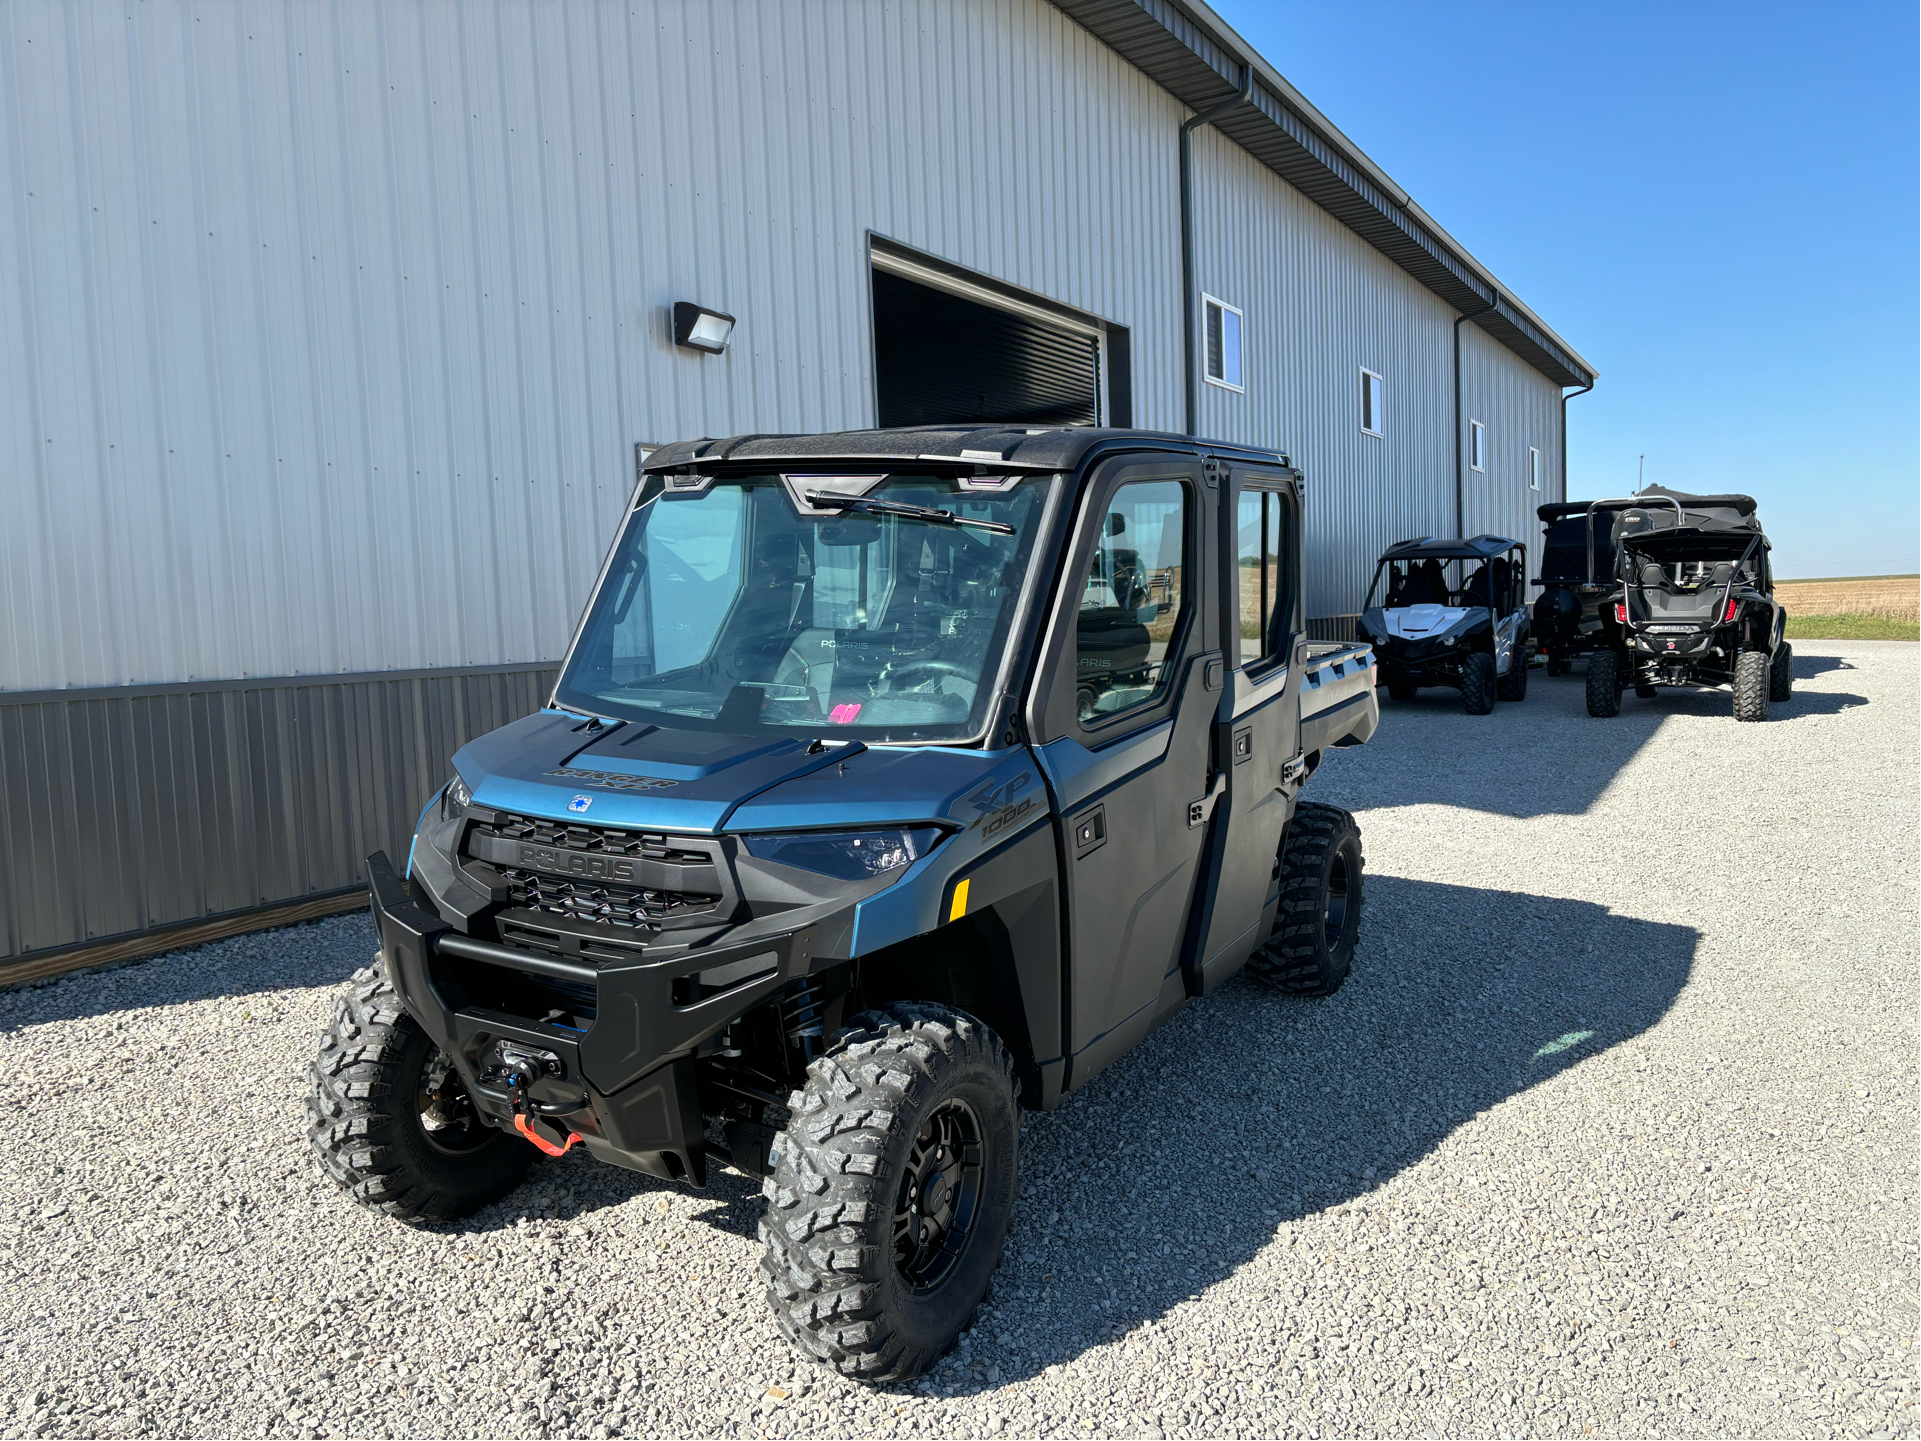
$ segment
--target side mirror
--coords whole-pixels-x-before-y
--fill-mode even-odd
[[[1120,512],[1111,512],[1106,516],[1103,528],[1104,535],[1112,537],[1125,533],[1125,518]]]

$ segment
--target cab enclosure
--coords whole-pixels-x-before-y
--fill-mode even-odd
[[[898,1003],[936,1003],[985,1023],[1005,1046],[1023,1105],[1050,1109],[1270,942],[1295,798],[1328,747],[1364,742],[1377,724],[1369,648],[1310,644],[1303,625],[1301,476],[1280,455],[1152,433],[1096,429],[943,428],[690,441],[651,454],[544,709],[461,748],[449,783],[425,808],[404,874],[379,855],[368,861],[384,961],[405,1009],[447,1059],[477,1123],[559,1145],[570,1135],[599,1160],[700,1184],[711,1160],[769,1174],[783,1106],[850,1016]]]
[[[1791,649],[1785,641],[1786,614],[1774,601],[1767,542],[1752,498],[1742,495],[1693,495],[1656,486],[1643,491],[1618,509],[1617,599],[1603,625],[1605,679],[1597,679],[1596,661],[1590,660],[1589,709],[1596,715],[1609,714],[1608,705],[1627,685],[1650,697],[1662,686],[1735,687],[1737,718],[1764,719],[1768,700],[1788,700],[1791,688]]]
[[[1397,542],[1380,557],[1358,628],[1363,639],[1375,648],[1379,682],[1397,699],[1411,697],[1420,686],[1447,686],[1460,690],[1469,713],[1486,714],[1497,697],[1519,700],[1525,696],[1529,625],[1525,601],[1526,547],[1520,541],[1484,534],[1467,540],[1424,538]]]

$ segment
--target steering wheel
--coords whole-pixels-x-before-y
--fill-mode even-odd
[[[975,679],[974,673],[968,668],[954,662],[936,658],[910,660],[889,671],[889,683],[897,681],[899,677],[918,672],[928,672],[934,675],[955,677],[971,684]]]

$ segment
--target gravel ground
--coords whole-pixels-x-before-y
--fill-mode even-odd
[[[1536,681],[1527,703],[1471,719],[1444,693],[1389,707],[1374,745],[1332,759],[1309,793],[1360,812],[1369,860],[1367,928],[1352,981],[1325,1002],[1279,998],[1242,981],[1186,1011],[1059,1112],[1027,1120],[1023,1198],[992,1306],[935,1375],[912,1387],[865,1392],[798,1360],[776,1337],[755,1276],[758,1188],[728,1174],[702,1194],[568,1157],[462,1227],[414,1231],[354,1209],[316,1174],[302,1135],[303,1069],[337,988],[373,947],[366,921],[347,916],[0,995],[7,1149],[0,1161],[0,1317],[14,1359],[0,1405],[4,1435],[1221,1435],[1915,1435],[1917,647],[1897,644],[1809,643],[1797,663],[1797,698],[1766,725],[1736,726],[1726,692],[1628,701],[1618,721],[1585,718],[1579,677]]]

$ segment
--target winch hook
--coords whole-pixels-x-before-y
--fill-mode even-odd
[[[530,1116],[531,1104],[528,1089],[535,1077],[531,1067],[523,1061],[508,1066],[504,1079],[511,1095],[513,1123],[516,1130],[547,1156],[557,1158],[563,1156],[583,1138],[576,1132],[568,1131],[564,1143],[557,1144],[548,1140],[533,1127],[539,1116]]]

